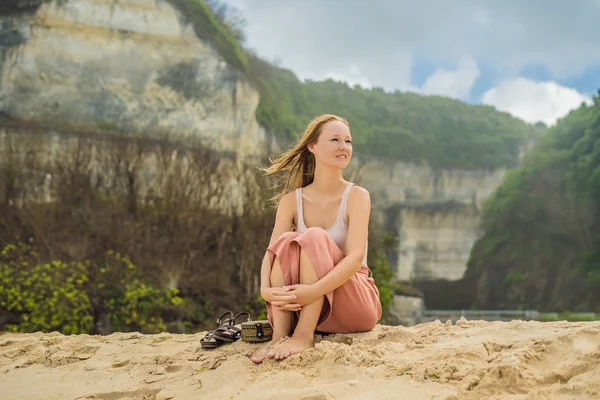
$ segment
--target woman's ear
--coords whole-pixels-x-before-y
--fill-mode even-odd
[[[314,145],[315,144],[311,143],[307,145],[307,149],[312,153],[314,153]]]

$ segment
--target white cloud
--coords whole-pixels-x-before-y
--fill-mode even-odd
[[[453,98],[461,100],[465,100],[469,99],[470,91],[480,75],[480,72],[476,62],[469,56],[464,56],[459,60],[455,69],[448,69],[438,68],[430,75],[421,87],[409,83],[410,72],[408,66],[398,69],[398,76],[399,88],[402,90],[427,95],[439,95]],[[355,65],[352,65],[348,68],[340,71],[330,72],[326,74],[325,78],[330,78],[341,82],[345,82],[350,86],[357,84],[365,88],[371,88],[374,86],[369,77],[365,74]]]
[[[481,74],[476,62],[469,55],[461,58],[455,70],[449,70],[440,68],[436,69],[432,75],[424,82],[421,92],[425,94],[436,94],[457,99],[468,100],[471,89]]]
[[[484,9],[480,8],[481,9],[475,9],[472,14],[471,20],[476,24],[483,25],[490,25],[492,21],[492,20],[488,12]]]
[[[353,64],[346,68],[347,69],[331,71],[325,74],[325,79],[332,79],[339,82],[344,82],[351,86],[358,85],[364,88],[372,88],[372,84],[368,77],[363,74],[358,66]],[[300,76],[298,77],[303,80],[308,79],[315,79],[309,76],[304,77]]]
[[[493,106],[500,110],[505,111],[528,122],[533,123],[541,121],[549,125],[555,124],[557,120],[563,117],[573,109],[578,107],[583,103],[592,104],[592,99],[588,96],[570,88],[562,86],[554,82],[537,82],[523,78],[512,78],[502,82],[497,86],[484,93],[482,97],[482,103]]]
[[[360,74],[359,70],[354,70],[351,68],[346,72],[338,73],[334,72],[330,72],[326,74],[326,79],[332,79],[336,81],[343,82],[347,83],[350,86],[358,85],[366,89],[372,88],[372,85],[368,78]]]

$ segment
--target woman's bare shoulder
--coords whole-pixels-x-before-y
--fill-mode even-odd
[[[271,236],[271,243],[273,243],[281,234],[292,230],[294,226],[295,214],[295,204],[293,196],[293,193],[287,193],[280,199],[278,204],[275,218],[275,222]]]
[[[371,203],[370,194],[368,190],[355,184],[350,190],[348,197],[348,216],[354,212],[360,212],[365,209],[371,209]]]
[[[355,184],[351,189],[348,196],[347,215],[348,220],[351,226],[358,227],[361,229],[368,229],[371,207],[371,199],[368,190]]]
[[[296,204],[295,195],[295,191],[291,191],[293,192],[289,192],[282,196],[280,200],[278,205],[278,209],[284,210],[287,211],[291,211],[295,210],[295,202]]]
[[[354,184],[349,193],[349,200],[350,202],[353,198],[355,201],[361,202],[366,200],[370,200],[370,194],[368,190],[356,184]]]
[[[281,202],[291,202],[293,198],[294,200],[295,198],[295,191],[290,191],[283,195],[281,199]]]

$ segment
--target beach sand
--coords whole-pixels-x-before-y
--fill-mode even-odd
[[[498,399],[600,399],[600,322],[487,322],[460,320],[454,325],[437,321],[410,327],[378,325],[372,332],[318,337],[314,348],[284,361],[268,360],[257,366],[247,358],[260,346],[239,341],[211,350],[200,349],[199,341],[205,334],[161,334],[117,333],[106,336],[79,335],[67,336],[58,333],[0,334],[0,398],[4,400],[61,399],[139,400],[146,399],[294,399],[314,400],[337,399],[425,399],[429,400]]]

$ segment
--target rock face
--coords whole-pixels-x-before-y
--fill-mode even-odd
[[[206,144],[221,150],[234,150],[241,156],[264,154],[266,133],[256,120],[255,112],[259,99],[259,93],[214,50],[196,36],[194,30],[170,4],[161,0],[55,0],[44,2],[32,11],[6,13],[0,17],[0,111],[19,119],[71,127],[122,131],[139,134],[193,136],[201,138]]]
[[[398,246],[390,255],[392,267],[398,279],[402,280],[419,279],[438,279],[459,280],[464,274],[472,245],[480,234],[479,225],[480,211],[484,201],[489,197],[502,181],[506,170],[477,171],[435,169],[427,165],[416,165],[399,162],[393,163],[386,163],[379,161],[369,161],[356,166],[363,186],[369,190],[373,203],[373,217],[383,225],[385,231],[391,232],[398,237]]]

